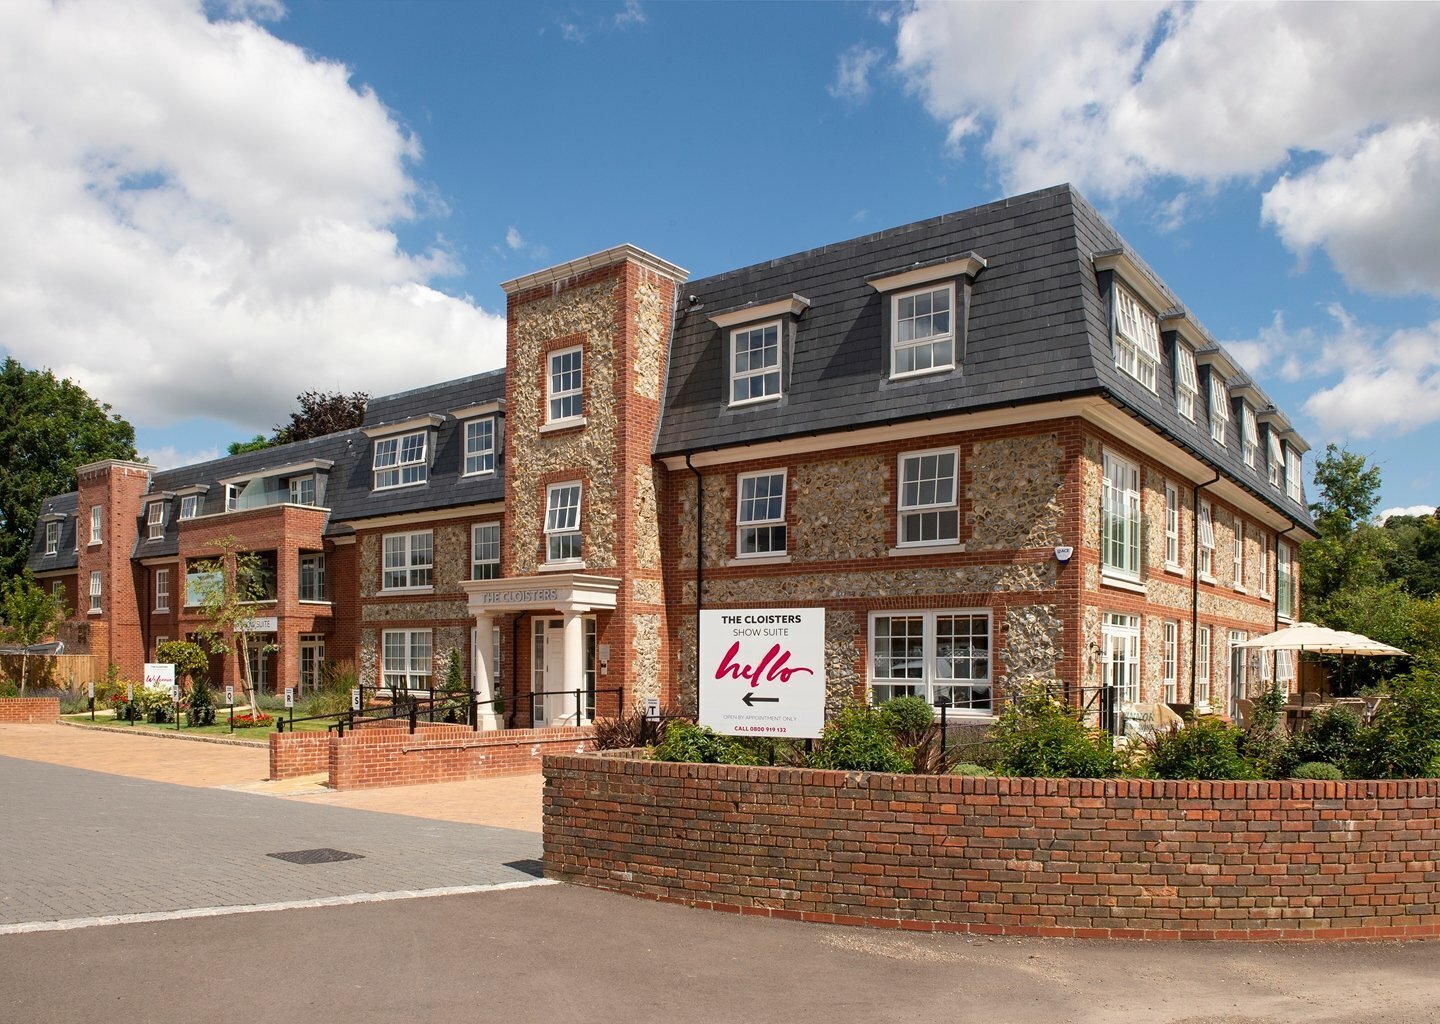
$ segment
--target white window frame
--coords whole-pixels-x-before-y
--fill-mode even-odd
[[[165,526],[164,501],[156,501],[148,504],[147,509],[147,534],[148,540],[158,540],[163,539]]]
[[[1269,579],[1269,538],[1262,528],[1256,527],[1251,530],[1256,536],[1258,541],[1257,554],[1258,587],[1258,595],[1268,600],[1270,596]]]
[[[1233,588],[1238,592],[1245,593],[1246,589],[1244,581],[1244,545],[1245,527],[1244,520],[1237,514],[1234,518],[1234,531],[1232,561],[1233,565]]]
[[[63,580],[56,579],[52,581],[51,590],[51,596],[58,602],[63,601],[65,594],[65,585]]]
[[[90,522],[90,545],[102,544],[103,539],[103,511],[102,506],[96,505],[91,507]]]
[[[1179,623],[1174,620],[1165,620],[1163,624],[1162,667],[1163,701],[1170,705],[1178,702],[1178,680],[1179,646],[1178,641]]]
[[[316,475],[312,473],[293,477],[288,480],[288,489],[289,503],[309,507],[316,507],[316,498],[318,494],[318,480]],[[309,485],[309,501],[305,500],[306,483]]]
[[[953,370],[956,365],[956,291],[954,281],[940,284],[932,284],[898,293],[890,297],[891,351],[890,375],[893,380]],[[901,317],[901,305],[904,301],[926,295],[931,301],[931,311],[906,318]],[[923,317],[930,317],[932,333],[901,340],[902,323],[915,323]],[[933,297],[943,293],[946,297],[948,328],[938,332],[933,330],[935,315]],[[922,350],[930,362],[924,366],[914,366],[905,370],[900,369],[902,353],[911,355],[917,363]],[[948,346],[949,358],[942,362],[936,358],[943,346]]]
[[[1248,651],[1238,646],[1246,641],[1247,635],[1244,630],[1230,629],[1228,633],[1227,654],[1227,672],[1228,692],[1226,700],[1228,712],[1233,716],[1237,709],[1235,702],[1247,696]],[[1241,657],[1235,657],[1238,648]]]
[[[1183,571],[1180,559],[1180,510],[1179,506],[1180,494],[1178,485],[1166,479],[1165,486],[1165,560],[1167,569]]]
[[[1243,461],[1247,467],[1256,468],[1259,449],[1258,429],[1255,414],[1248,402],[1241,401],[1242,430],[1242,449]]]
[[[471,580],[495,579],[500,577],[501,547],[501,524],[497,521],[472,524],[471,570],[470,575]],[[482,541],[482,530],[488,535],[493,530],[493,544],[487,539]],[[486,550],[486,556],[481,558],[482,544]],[[490,550],[493,545],[493,557],[490,557]],[[488,571],[489,567],[493,567],[493,571]]]
[[[573,346],[549,352],[546,359],[546,423],[551,424],[579,423],[584,417],[584,357],[583,346]],[[579,358],[574,370],[564,367],[557,369],[557,362],[573,355]],[[570,382],[564,379],[573,374],[573,386],[567,386]]]
[[[1286,444],[1285,453],[1286,492],[1288,496],[1297,503],[1303,503],[1302,474],[1302,457],[1298,451]]]
[[[1102,575],[1138,582],[1142,579],[1143,565],[1141,552],[1142,544],[1141,483],[1139,464],[1106,450],[1102,457],[1103,470],[1101,535]],[[1117,519],[1128,529],[1118,539],[1113,532]]]
[[[1214,583],[1214,557],[1216,545],[1213,523],[1213,507],[1209,501],[1202,500],[1199,507],[1199,527],[1198,531],[1199,551],[1199,578]]]
[[[1195,683],[1192,698],[1197,709],[1208,709],[1210,702],[1212,646],[1211,626],[1205,625],[1197,627],[1196,640]]]
[[[1287,541],[1282,539],[1277,541],[1276,554],[1276,570],[1277,584],[1276,591],[1277,613],[1280,618],[1293,621],[1295,614],[1295,591],[1291,547]]]
[[[89,614],[99,614],[102,610],[103,586],[103,575],[101,571],[91,571],[90,575],[89,596]]]
[[[431,690],[434,671],[433,656],[433,632],[429,629],[409,630],[382,630],[380,677],[381,687],[391,690]]]
[[[433,589],[433,530],[424,530],[384,535],[382,539],[382,592],[421,591]]]
[[[1160,355],[1158,319],[1139,300],[1135,295],[1117,281],[1112,288],[1114,315],[1114,351],[1116,367],[1139,382],[1153,393],[1158,393],[1158,370]]]
[[[1175,343],[1175,372],[1176,412],[1190,422],[1195,422],[1195,409],[1199,395],[1198,376],[1194,352],[1178,339]]]
[[[155,601],[154,612],[166,612],[170,610],[169,600],[170,596],[169,581],[169,568],[155,569],[154,580]]]
[[[546,513],[544,532],[546,541],[546,564],[551,565],[577,564],[583,562],[583,536],[582,532],[583,486],[580,481],[561,482],[547,486]],[[565,497],[570,489],[574,490],[575,499],[572,505]],[[566,554],[565,548],[573,538],[574,552]],[[557,497],[563,500],[557,504]]]
[[[45,554],[49,556],[58,554],[61,532],[61,522],[55,521],[50,521],[45,524]]]
[[[786,502],[788,487],[788,472],[784,468],[739,474],[736,484],[736,558],[768,558],[787,555]],[[772,485],[777,477],[779,481],[779,491],[760,497],[754,495],[746,496],[747,484],[757,484],[763,480]],[[756,515],[758,509],[766,513],[777,499],[779,503],[778,516]],[[762,537],[766,539],[768,545],[762,548],[759,543]]]
[[[302,552],[297,558],[297,600],[304,602],[327,602],[327,568],[325,554],[321,552]],[[310,585],[307,589],[307,581]]]
[[[1102,616],[1102,681],[1104,685],[1117,687],[1122,704],[1132,705],[1140,702],[1140,640],[1141,628],[1139,616],[1126,613],[1104,612]]]
[[[375,439],[372,458],[372,491],[379,491],[425,484],[428,480],[429,430],[419,430]]]
[[[785,334],[783,321],[776,321],[737,328],[730,332],[729,347],[729,406],[740,406],[779,399],[782,393],[781,365]],[[741,369],[739,344],[742,338],[749,340],[758,333],[760,340],[761,365],[757,368],[753,363],[754,348],[748,349],[746,355],[750,357],[745,368]],[[771,346],[765,334],[774,331],[774,362],[765,361]],[[752,394],[753,381],[760,380],[760,394]],[[737,394],[742,384],[747,392],[743,398]],[[773,391],[770,385],[773,377]]]
[[[200,503],[200,496],[195,494],[181,496],[179,519],[183,520],[195,518],[199,515]]]
[[[1283,490],[1285,485],[1285,460],[1284,447],[1272,425],[1267,436],[1267,471],[1270,484],[1279,490]]]
[[[325,638],[323,634],[299,634],[297,676],[299,683],[299,693],[303,694],[319,687],[325,658]]]
[[[1293,690],[1296,677],[1296,668],[1295,651],[1281,649],[1276,652],[1274,681],[1282,686],[1287,694]]]
[[[496,417],[481,417],[464,421],[464,455],[463,476],[493,475],[495,469],[496,443]]]
[[[994,633],[993,614],[990,609],[953,608],[918,610],[881,610],[870,613],[868,629],[867,686],[873,704],[894,696],[908,694],[919,695],[938,710],[937,700],[956,700],[956,693],[944,694],[946,690],[967,689],[972,691],[968,702],[948,704],[948,713],[952,715],[990,717],[994,711]],[[970,656],[964,659],[977,673],[961,680],[941,672],[939,632],[941,620],[965,620],[971,626],[984,622],[984,645],[977,655],[975,643],[969,646]],[[880,651],[877,630],[881,619],[890,624],[904,620],[911,629],[919,628],[921,664],[916,674],[913,654],[901,660],[910,662],[906,675],[880,675],[878,669]],[[975,690],[984,691],[986,696],[983,701],[976,698]],[[983,663],[983,673],[977,670]]]
[[[1209,412],[1210,432],[1213,442],[1224,448],[1227,443],[1228,426],[1230,419],[1228,389],[1223,379],[1212,370],[1209,379]]]
[[[227,484],[225,487],[225,512],[232,512],[237,511],[239,507],[239,498],[241,489],[240,485],[234,484]]]
[[[950,447],[900,453],[897,459],[897,548],[956,546],[959,542],[959,489],[961,465],[959,447]],[[917,476],[914,482],[916,492],[914,501],[907,501],[907,463],[914,462],[917,466],[917,473],[923,470],[925,458],[936,457],[936,475],[929,480]],[[935,487],[934,501],[922,502],[920,492],[927,482],[933,482]],[[942,528],[948,513],[954,515],[954,533],[942,536]],[[953,460],[951,473],[948,478],[940,473],[940,460],[947,457]],[[907,540],[907,525],[916,522],[921,539]],[[933,517],[935,537],[924,540],[925,526],[929,517]],[[947,500],[941,500],[940,486],[947,478],[949,482],[950,493]]]

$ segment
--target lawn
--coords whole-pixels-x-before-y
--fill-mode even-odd
[[[274,725],[235,729],[232,734],[228,721],[226,708],[217,708],[217,721],[214,725],[191,727],[181,721],[181,728],[177,731],[175,723],[157,724],[143,722],[129,723],[116,721],[113,710],[96,711],[95,725],[123,726],[155,731],[190,734],[222,736],[233,736],[237,738],[264,740],[269,734],[277,731]],[[295,731],[323,731],[334,722],[333,717],[316,721],[297,721],[294,726]],[[88,712],[82,714],[62,716],[68,721],[83,725],[90,725],[90,717]],[[278,711],[266,712],[278,717],[283,713]],[[291,730],[287,721],[286,732]]]

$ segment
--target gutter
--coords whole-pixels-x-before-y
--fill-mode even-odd
[[[700,714],[700,613],[703,606],[703,512],[704,508],[703,495],[703,478],[692,462],[692,452],[685,452],[685,464],[694,477],[696,485],[696,537],[695,558],[696,608],[695,641],[696,666],[695,670],[696,696],[696,716],[698,721]]]

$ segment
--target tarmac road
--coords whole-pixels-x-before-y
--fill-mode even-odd
[[[809,925],[702,912],[562,885],[481,894],[0,937],[0,1018],[12,1024],[239,1022],[548,1022],[828,1022],[1094,1022],[1098,1024],[1256,1024],[1272,1022],[1430,1024],[1440,1018],[1440,946],[1420,943],[1309,946],[1109,943],[1050,940],[995,940]]]

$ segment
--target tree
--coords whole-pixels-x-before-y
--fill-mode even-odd
[[[258,711],[251,668],[251,655],[265,653],[276,648],[259,637],[263,634],[256,628],[255,603],[271,596],[267,576],[256,553],[242,549],[237,538],[231,535],[210,542],[218,557],[195,563],[186,587],[194,586],[194,594],[187,594],[187,604],[194,596],[204,623],[195,632],[209,653],[236,658],[239,680],[252,716]]]
[[[133,427],[68,379],[58,379],[48,370],[29,370],[12,358],[6,358],[0,369],[0,441],[0,579],[19,576],[28,557],[41,504],[46,497],[74,490],[76,467],[105,459],[136,459]]]
[[[39,586],[29,572],[25,571],[6,586],[0,599],[0,618],[4,619],[0,632],[6,642],[25,647],[41,643],[52,637],[60,623],[68,616],[68,611],[59,600]],[[21,697],[26,693],[28,658],[22,653]]]
[[[257,434],[251,440],[231,442],[227,447],[227,454],[232,456],[265,449],[272,446],[273,442],[267,439],[262,434]]]
[[[369,393],[355,392],[348,395],[338,392],[321,392],[311,390],[296,397],[301,409],[291,413],[289,424],[277,425],[271,441],[275,444],[284,444],[308,439],[359,427],[363,424]]]
[[[1302,546],[1304,584],[1302,590],[1303,616],[1319,623],[1326,620],[1326,605],[1335,595],[1377,585],[1384,579],[1386,560],[1394,544],[1384,530],[1369,521],[1378,502],[1381,477],[1379,467],[1367,466],[1366,457],[1331,444],[1316,466],[1315,479],[1320,492],[1320,499],[1310,505],[1319,538]]]
[[[208,675],[209,657],[204,648],[194,642],[179,640],[170,640],[158,644],[156,650],[156,661],[174,665],[179,678],[195,681]]]
[[[1433,514],[1426,516],[1392,516],[1385,521],[1383,529],[1393,543],[1393,552],[1386,565],[1386,576],[1416,597],[1428,598],[1440,595],[1440,517]]]

